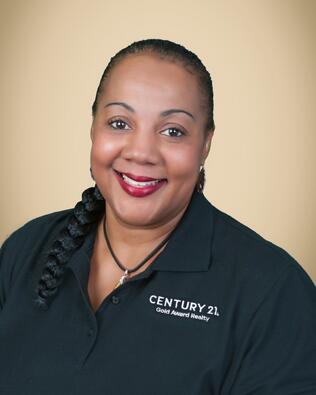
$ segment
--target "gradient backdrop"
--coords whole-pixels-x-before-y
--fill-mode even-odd
[[[211,73],[214,83],[216,129],[210,155],[206,164],[207,180],[205,194],[214,205],[255,230],[264,237],[287,250],[316,281],[316,214],[315,161],[316,135],[315,125],[316,79],[315,74],[316,0],[218,0],[174,1],[38,0],[1,0],[0,6],[1,162],[1,224],[0,243],[14,230],[32,218],[54,211],[72,207],[81,199],[81,192],[93,184],[89,174],[90,128],[90,109],[98,82],[105,66],[113,54],[133,41],[146,38],[166,38],[180,43],[197,53]]]

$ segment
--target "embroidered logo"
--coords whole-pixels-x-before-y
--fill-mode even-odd
[[[208,322],[211,317],[219,317],[220,315],[218,307],[214,305],[200,304],[202,303],[189,301],[157,295],[152,294],[149,298],[149,302],[153,305],[156,305],[155,310],[157,313],[176,316],[183,318],[195,319],[198,320]]]

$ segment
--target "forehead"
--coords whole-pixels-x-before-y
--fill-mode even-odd
[[[135,103],[141,103],[149,105],[157,105],[161,110],[161,106],[180,106],[191,110],[197,112],[201,111],[202,95],[197,78],[193,73],[189,71],[178,61],[173,61],[166,59],[161,59],[157,55],[147,54],[133,54],[126,57],[114,66],[104,84],[104,96],[112,100],[135,100]]]

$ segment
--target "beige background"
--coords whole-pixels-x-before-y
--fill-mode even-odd
[[[207,174],[206,195],[213,204],[285,249],[298,260],[312,278],[316,281],[315,238],[316,225],[315,150],[316,134],[315,127],[316,77],[315,32],[316,0],[268,0],[167,1],[35,0],[8,0],[0,2],[1,88],[1,225],[0,243],[14,230],[30,219],[46,213],[72,207],[81,199],[81,192],[93,184],[89,172],[89,154],[90,148],[89,129],[91,120],[90,109],[101,73],[112,54],[133,41],[145,38],[164,38],[177,41],[197,53],[211,73],[214,81],[216,130],[210,155],[206,168]]]

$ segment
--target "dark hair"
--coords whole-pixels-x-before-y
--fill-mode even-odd
[[[213,97],[213,86],[211,76],[197,55],[187,49],[183,46],[177,43],[171,41],[158,39],[148,39],[139,41],[133,43],[119,51],[116,55],[111,58],[100,80],[95,99],[92,108],[92,115],[95,116],[97,109],[99,98],[103,90],[104,83],[114,66],[121,60],[127,56],[133,54],[150,53],[158,56],[162,59],[166,59],[170,61],[177,61],[190,72],[195,74],[198,79],[202,91],[206,99],[207,118],[207,122],[205,126],[205,131],[214,131],[215,125],[213,115],[214,106]]]
[[[103,196],[96,185],[85,190],[82,194],[82,200],[77,203],[69,215],[66,227],[61,230],[49,250],[44,253],[45,259],[44,266],[35,290],[36,295],[34,299],[35,306],[43,310],[47,310],[62,283],[66,265],[73,254],[83,243],[85,237],[90,231],[93,225],[97,223],[103,216],[105,207],[105,202]],[[122,59],[126,56],[143,52],[155,54],[170,61],[177,61],[181,64],[190,72],[196,75],[206,99],[207,115],[207,122],[205,126],[205,131],[213,131],[215,128],[213,117],[213,92],[212,81],[209,73],[201,61],[195,54],[179,44],[167,40],[157,39],[148,39],[135,42],[120,51],[114,56],[110,60],[101,78],[92,107],[92,115],[95,116],[98,104],[98,100],[103,89],[104,83],[112,68]],[[196,188],[199,192],[203,191],[205,179],[204,170],[202,168],[197,184]]]

